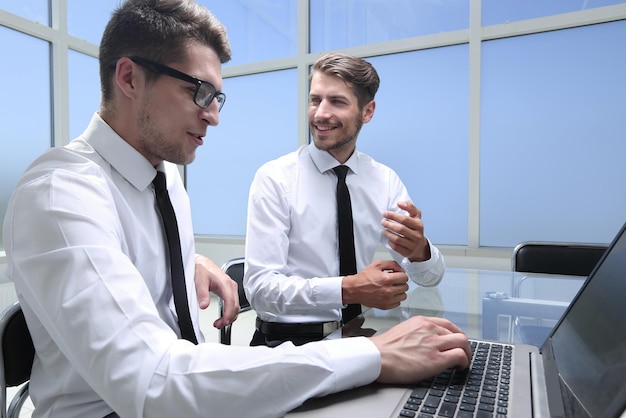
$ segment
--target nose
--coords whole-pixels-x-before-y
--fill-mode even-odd
[[[327,119],[330,117],[331,113],[331,108],[329,104],[326,100],[321,100],[315,109],[314,114],[315,118],[323,119]]]
[[[201,109],[200,114],[202,119],[206,121],[209,126],[217,126],[219,123],[219,115],[218,104],[216,100],[213,100],[207,108]]]

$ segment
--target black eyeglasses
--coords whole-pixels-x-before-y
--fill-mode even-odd
[[[174,69],[170,67],[135,56],[131,56],[130,59],[134,62],[155,73],[170,76],[194,84],[196,87],[193,99],[195,104],[201,108],[206,109],[211,103],[214,98],[218,102],[218,113],[225,103],[226,97],[223,92],[218,92],[213,84],[196,78]]]

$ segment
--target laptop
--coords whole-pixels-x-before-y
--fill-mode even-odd
[[[530,345],[474,341],[472,366],[480,363],[490,376],[481,382],[475,377],[449,370],[434,378],[408,386],[398,386],[374,384],[307,401],[302,406],[286,415],[290,418],[342,417],[481,417],[532,418],[549,417],[599,417],[603,418],[626,417],[626,228],[625,224],[585,282],[540,349]],[[495,371],[493,366],[484,366],[485,359],[492,358],[505,370]],[[495,343],[495,355],[490,351]],[[445,386],[451,382],[452,390]]]

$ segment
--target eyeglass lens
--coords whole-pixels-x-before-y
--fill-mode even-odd
[[[218,106],[218,110],[220,110],[224,104],[225,100],[225,95],[222,93],[216,93],[214,86],[206,82],[202,82],[199,86],[194,99],[197,105],[203,108],[207,108],[214,97],[217,102]]]

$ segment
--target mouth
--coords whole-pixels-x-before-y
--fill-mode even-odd
[[[188,135],[190,135],[195,143],[199,146],[203,145],[204,140],[203,142],[204,135],[202,135],[194,133],[189,132]]]
[[[312,125],[316,131],[323,134],[331,131],[337,129],[337,126],[333,125],[323,124],[314,124],[316,123],[312,124]]]

